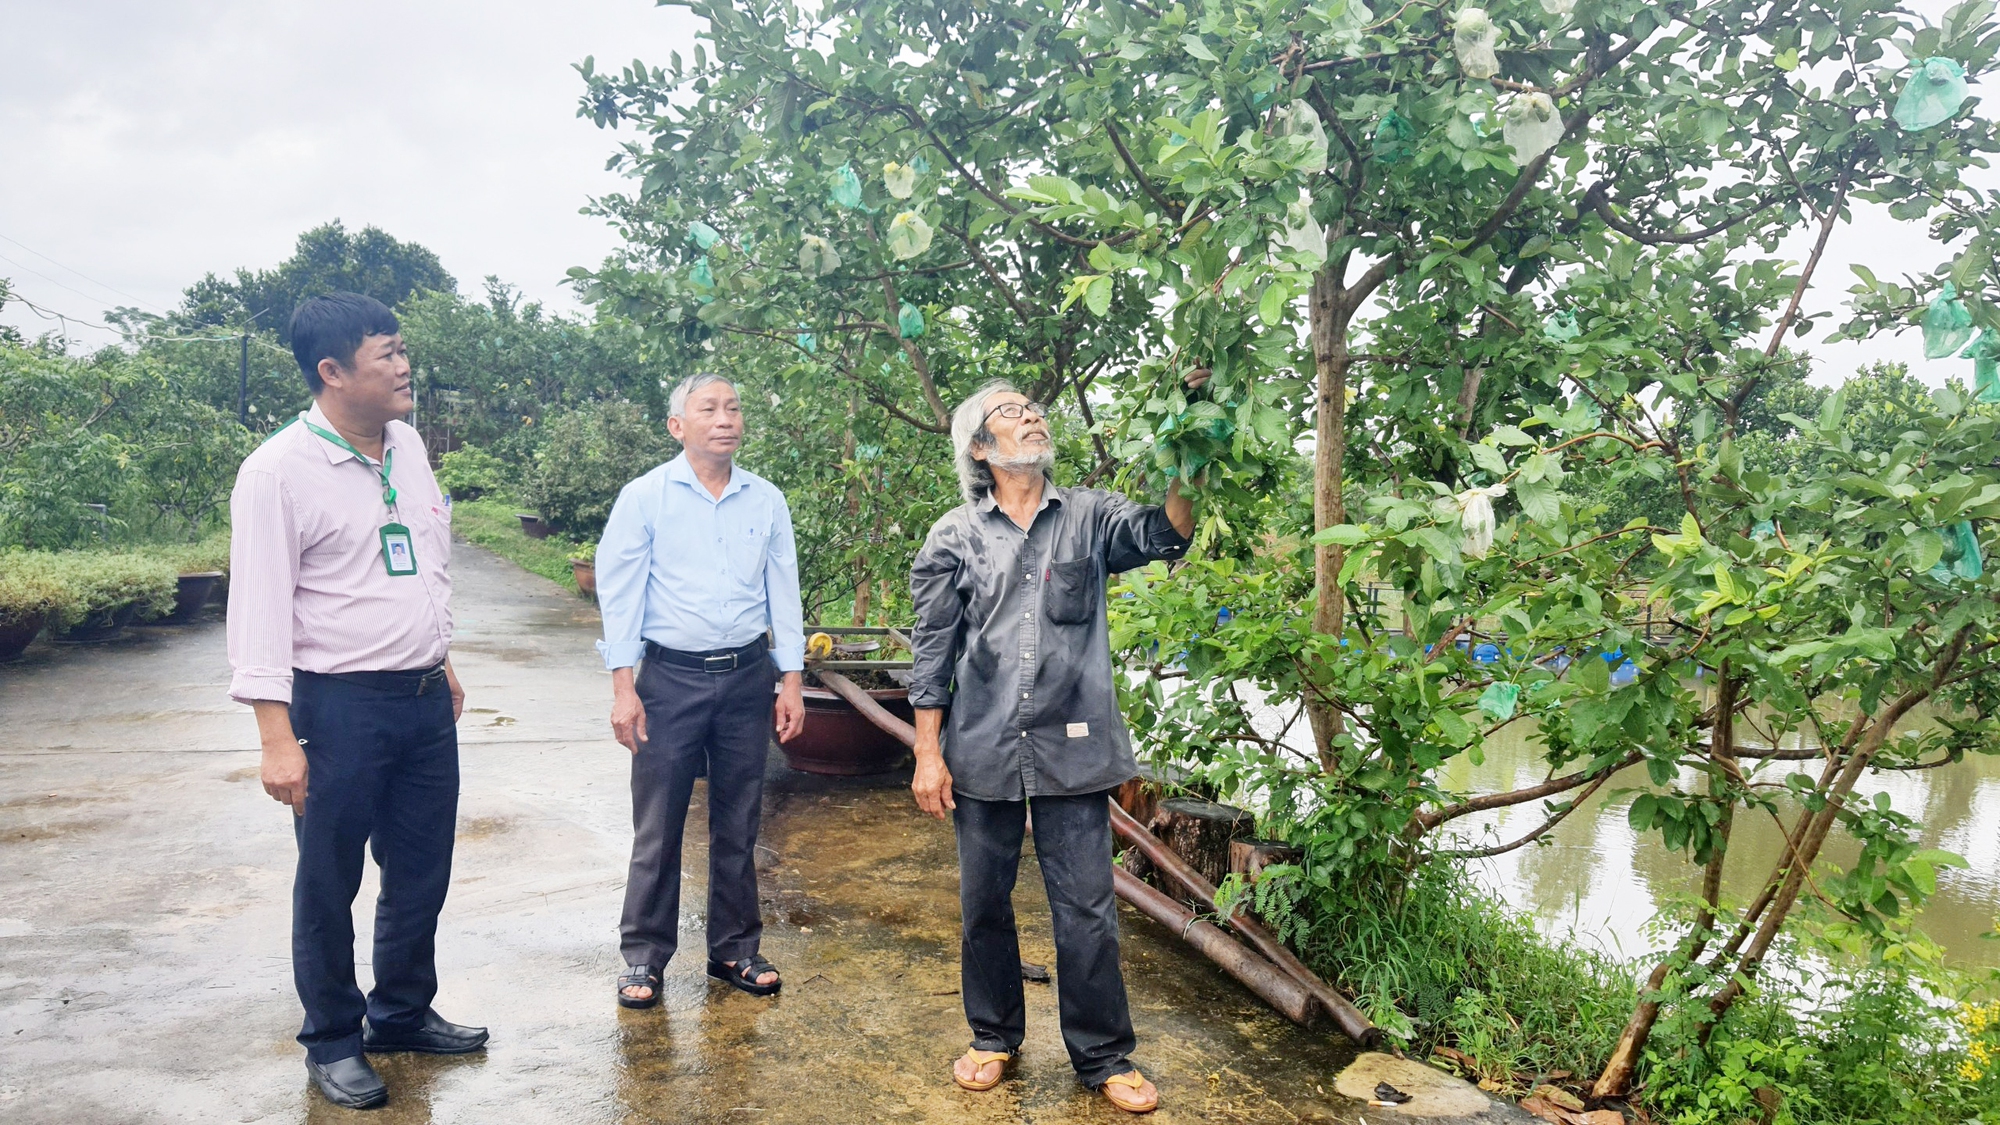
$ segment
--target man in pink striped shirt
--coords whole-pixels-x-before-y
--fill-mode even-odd
[[[331,1102],[351,1109],[384,1105],[388,1091],[362,1052],[468,1053],[484,1047],[486,1030],[448,1023],[429,1006],[437,990],[433,938],[449,881],[459,781],[456,728],[464,696],[447,658],[452,635],[449,514],[417,432],[401,420],[413,407],[407,354],[394,313],[370,297],[341,293],[306,301],[291,320],[292,345],[315,402],[244,461],[232,496],[232,560],[228,620],[231,696],[257,712],[265,791],[293,810],[298,852],[293,898],[292,972],[306,1014],[300,1035],[311,1080]],[[370,843],[382,874],[373,947],[374,988],[364,997],[355,980],[352,908]]]

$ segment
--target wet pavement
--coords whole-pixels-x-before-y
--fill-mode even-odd
[[[493,1028],[484,1056],[377,1056],[392,1102],[366,1117],[325,1104],[305,1084],[287,951],[293,847],[288,813],[261,792],[253,718],[228,698],[222,622],[135,631],[125,642],[82,649],[37,644],[20,663],[0,667],[0,1121],[13,1123],[240,1122],[1113,1122],[1127,1117],[1075,1084],[1061,1045],[1052,986],[1028,984],[1029,1035],[1016,1076],[992,1093],[968,1094],[951,1085],[947,1067],[968,1041],[958,1001],[956,873],[951,832],[911,807],[906,772],[841,782],[788,771],[774,754],[760,861],[767,926],[763,951],[785,971],[786,990],[772,1001],[709,984],[700,958],[706,826],[698,787],[687,852],[682,947],[656,1010],[615,1007],[616,929],[630,835],[626,753],[607,737],[608,682],[593,653],[595,610],[481,550],[462,544],[454,561],[460,634],[453,659],[469,695],[461,728],[463,788],[453,888],[440,925],[441,1014]],[[1140,1043],[1137,1061],[1163,1092],[1156,1121],[1350,1122],[1384,1115],[1335,1093],[1335,1075],[1355,1054],[1335,1032],[1293,1028],[1155,924],[1121,907],[1127,977]],[[1027,960],[1054,963],[1046,904],[1032,860],[1025,860],[1017,899]],[[372,865],[356,911],[364,978],[374,890]]]

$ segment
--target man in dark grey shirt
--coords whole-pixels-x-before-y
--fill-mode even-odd
[[[911,586],[917,619],[910,696],[917,724],[915,795],[921,809],[941,818],[952,811],[958,835],[962,915],[962,995],[974,1042],[952,1071],[958,1085],[974,1091],[997,1086],[1023,1038],[1026,1023],[1012,897],[1029,805],[1053,919],[1061,1025],[1078,1078],[1123,1109],[1146,1113],[1159,1097],[1127,1057],[1136,1045],[1120,970],[1107,791],[1137,774],[1136,764],[1115,698],[1104,593],[1108,575],[1185,553],[1194,526],[1191,505],[1175,486],[1163,507],[1141,506],[1109,491],[1058,488],[1047,476],[1054,456],[1043,409],[1005,383],[991,383],[974,393],[954,414],[952,432],[965,502],[936,522],[912,565]]]

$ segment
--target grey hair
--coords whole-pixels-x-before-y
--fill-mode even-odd
[[[993,488],[995,479],[988,462],[972,456],[974,449],[993,449],[997,441],[986,424],[986,399],[997,393],[1021,393],[1017,387],[1003,379],[994,379],[979,387],[957,407],[952,416],[951,434],[962,497],[969,503],[974,502]]]
[[[682,381],[671,393],[669,403],[669,418],[684,418],[686,403],[692,393],[712,384],[720,383],[735,387],[733,381],[721,375],[713,373],[698,373]]]

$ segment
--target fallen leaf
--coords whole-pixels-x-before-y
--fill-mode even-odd
[[[1622,1115],[1615,1110],[1609,1109],[1600,1109],[1573,1116],[1576,1125],[1625,1125],[1625,1121]]]
[[[1530,1096],[1519,1103],[1521,1109],[1541,1119],[1560,1125],[1571,1125],[1569,1114],[1565,1111],[1538,1097]]]
[[[1534,1097],[1538,1097],[1547,1103],[1566,1109],[1572,1113],[1583,1113],[1585,1100],[1564,1089],[1545,1083],[1534,1088]]]

